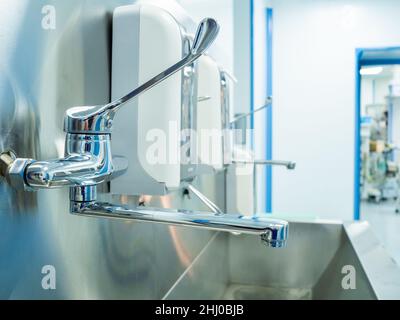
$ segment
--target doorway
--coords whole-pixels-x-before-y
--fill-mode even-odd
[[[400,238],[398,231],[400,224],[400,107],[400,46],[390,48],[380,48],[356,49],[356,78],[355,153],[354,216],[355,220],[364,220],[368,221],[380,241],[391,253],[394,259],[400,263],[400,253],[398,249]]]
[[[355,180],[354,219],[371,220],[386,215],[390,216],[400,212],[400,101],[400,46],[390,48],[380,48],[356,49],[356,99]]]

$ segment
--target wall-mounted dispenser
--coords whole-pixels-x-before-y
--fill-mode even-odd
[[[137,195],[142,194],[157,195],[179,188],[181,181],[192,177],[195,173],[195,164],[191,164],[190,158],[194,143],[191,139],[190,131],[184,129],[195,128],[194,115],[197,101],[194,71],[194,65],[189,65],[156,87],[150,92],[145,93],[133,101],[115,117],[115,130],[113,134],[113,155],[124,156],[128,161],[128,168],[126,173],[111,182],[111,192],[115,194]],[[113,22],[112,75],[112,99],[123,95],[181,59],[188,54],[191,40],[181,25],[165,10],[156,6],[145,4],[137,4],[117,8],[114,12]]]
[[[200,165],[199,173],[214,173],[218,171],[225,170],[232,160],[233,138],[231,127],[231,119],[232,101],[231,97],[232,93],[232,81],[236,80],[219,66],[216,61],[209,56],[203,55],[198,61],[197,67],[198,83],[198,87],[197,91],[198,95],[197,116],[197,152]]]
[[[217,63],[210,57],[205,55],[198,59],[198,87],[197,91],[198,95],[197,120],[197,151],[199,163],[203,173],[214,173],[214,170],[222,170],[224,165],[223,152],[223,129],[222,124],[221,91],[221,85],[220,70]]]
[[[222,127],[224,131],[223,140],[223,156],[225,165],[232,163],[233,151],[233,143],[234,143],[232,130],[231,123],[233,107],[233,89],[234,85],[237,81],[235,77],[228,72],[221,68],[220,73],[221,99],[221,113]]]

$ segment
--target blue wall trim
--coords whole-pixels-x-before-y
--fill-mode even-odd
[[[272,95],[273,86],[272,85],[273,59],[272,61],[273,29],[273,8],[267,8],[265,14],[267,31],[266,29],[266,46],[267,44],[266,53],[266,78],[267,84],[266,93],[267,97]],[[273,156],[273,149],[272,145],[273,141],[273,130],[272,125],[273,110],[272,105],[266,109],[266,159],[271,160]],[[272,210],[272,167],[267,165],[266,170],[266,212],[271,214]]]
[[[271,8],[267,8],[265,12],[266,26],[267,26],[266,35],[266,80],[267,84],[266,88],[266,97],[272,96],[272,45],[273,11]],[[254,0],[250,0],[250,5],[250,111],[254,111],[255,106],[254,103],[254,29]],[[271,160],[273,155],[273,142],[272,135],[273,137],[272,122],[273,114],[272,105],[266,109],[265,141],[266,145],[266,159]],[[266,166],[266,187],[265,204],[267,214],[272,212],[272,166]],[[254,130],[254,114],[252,114],[250,118],[250,128]],[[254,131],[251,137],[251,145],[254,149]]]
[[[251,130],[250,143],[251,148],[254,152],[254,114],[253,112],[255,108],[254,103],[254,0],[250,0],[250,113],[251,111],[250,120],[250,128]],[[254,205],[254,216],[257,211],[257,202],[253,201]],[[257,192],[257,184],[253,182],[253,186],[255,186],[255,190],[252,191],[256,194]],[[256,179],[256,174],[254,174],[252,179]],[[254,165],[254,171],[256,168]]]
[[[363,52],[364,51],[360,49],[356,49],[355,79],[356,83],[355,88],[356,89],[355,96],[355,159],[354,167],[355,172],[354,181],[354,220],[360,220],[360,177],[361,159],[360,155],[361,151],[360,124],[361,120],[361,107],[360,103],[361,85],[360,83],[361,79],[359,71],[361,66],[360,63]]]
[[[251,0],[250,3],[250,111],[253,112],[254,110],[254,0]],[[254,114],[252,113],[250,117],[250,129],[254,129]],[[254,138],[252,133],[251,141],[251,145],[253,149]]]
[[[355,76],[355,125],[355,161],[354,168],[355,166],[354,187],[354,220],[360,220],[360,190],[361,156],[361,139],[360,135],[361,111],[361,81],[360,70],[362,66],[385,65],[400,64],[400,59],[378,59],[380,58],[369,59],[363,58],[364,53],[373,52],[378,52],[383,53],[400,50],[400,47],[383,47],[379,48],[357,48],[356,51]]]

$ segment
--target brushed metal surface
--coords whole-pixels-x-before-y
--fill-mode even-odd
[[[358,254],[360,262],[365,271],[378,299],[400,299],[400,279],[399,264],[388,253],[394,254],[381,243],[375,235],[377,231],[372,229],[368,221],[364,221],[359,223],[345,223],[344,228],[353,248]]]
[[[51,299],[64,298],[80,299],[111,298],[133,299],[160,298],[165,294],[208,242],[213,233],[206,231],[167,226],[76,217],[69,214],[68,190],[45,190],[34,193],[15,192],[1,180],[0,185],[0,298],[47,298]],[[2,0],[0,4],[0,144],[0,150],[13,149],[19,156],[38,159],[56,158],[63,154],[64,134],[62,130],[63,114],[68,107],[75,105],[103,104],[109,101],[110,91],[110,33],[112,9],[118,6],[133,2],[126,0],[104,0],[100,1],[64,0],[43,1],[13,0]],[[219,206],[224,208],[224,176],[201,178],[195,185]],[[147,202],[152,206],[177,207],[191,209],[205,209],[201,203],[195,199],[187,200],[179,192],[166,197],[153,197]],[[56,30],[44,30],[41,25],[43,5],[55,5],[57,16]],[[41,270],[44,265],[53,265],[56,270],[56,290],[43,290],[41,283],[43,276]],[[135,204],[140,200],[135,197],[116,197],[112,199]]]
[[[340,223],[290,222],[291,232],[287,247],[278,250],[264,246],[257,238],[251,235],[242,235],[236,236],[219,233],[204,249],[173,287],[165,298],[170,299],[326,299],[398,299],[400,295],[400,269],[394,262],[390,262],[389,256],[377,243],[374,235],[365,223],[348,223],[344,225]],[[354,266],[356,289],[348,290],[342,287],[342,279],[347,274],[342,273],[342,268],[348,265]]]
[[[162,299],[169,300],[179,300],[192,299],[203,300],[222,297],[229,282],[229,271],[227,267],[228,251],[228,245],[226,233],[216,233],[209,241],[197,257],[166,294]]]

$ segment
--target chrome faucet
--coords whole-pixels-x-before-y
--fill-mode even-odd
[[[260,235],[263,241],[271,247],[283,247],[286,243],[288,228],[288,222],[254,216],[248,217],[240,215],[224,214],[217,212],[197,212],[182,210],[152,209],[140,207],[136,208],[129,208],[119,205],[97,202],[97,185],[112,178],[115,173],[111,151],[111,132],[115,113],[127,102],[148,90],[166,79],[186,66],[190,65],[202,55],[214,41],[219,31],[219,26],[215,20],[207,18],[200,23],[193,41],[189,54],[181,60],[123,97],[105,105],[95,106],[81,106],[68,109],[64,119],[64,129],[66,133],[65,158],[46,161],[40,161],[18,158],[11,152],[4,152],[0,154],[0,172],[14,188],[31,191],[44,188],[70,187],[70,210],[72,214],[78,215],[137,220],[188,226],[239,233],[247,233]]]

